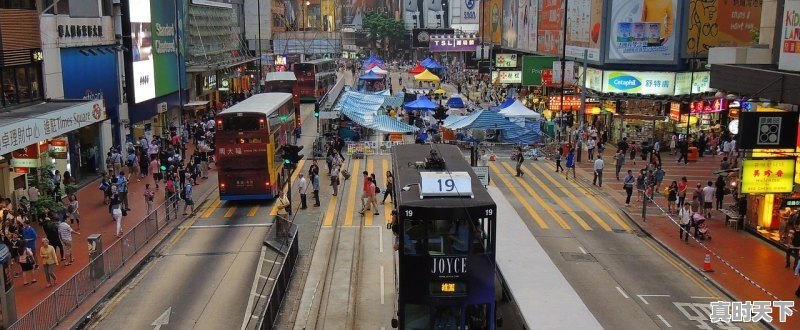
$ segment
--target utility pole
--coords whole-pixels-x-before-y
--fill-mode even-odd
[[[262,34],[261,19],[262,21],[261,12],[261,0],[257,0],[257,21],[258,19],[257,46],[258,65],[257,76],[257,85],[256,89],[259,94],[261,92],[262,72],[263,68],[262,57],[263,52],[262,49]]]
[[[564,119],[564,103],[565,81],[566,74],[565,70],[566,56],[566,44],[567,22],[567,16],[568,0],[565,0],[564,3],[563,25],[561,57],[561,61],[560,65],[561,69],[561,73],[560,77],[561,81],[560,104],[559,109],[559,113],[561,117],[561,122],[564,133],[567,131],[566,121]],[[568,142],[571,143],[571,134],[567,134]],[[580,150],[580,146],[578,146],[578,150]]]

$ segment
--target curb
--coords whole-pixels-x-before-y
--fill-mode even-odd
[[[123,275],[121,279],[101,296],[97,303],[86,312],[79,316],[78,322],[68,327],[72,330],[82,329],[92,321],[97,313],[103,308],[110,298],[119,293],[141,270],[144,266],[152,260],[154,256],[154,252],[159,250],[163,245],[167,238],[172,237],[181,227],[180,225],[192,217],[187,217],[174,225],[174,227],[155,244],[140,260],[136,261],[134,266],[128,273]],[[196,206],[198,209],[205,205],[208,201],[213,192],[218,190],[213,188],[203,196],[201,203]],[[93,293],[99,293],[98,290]]]

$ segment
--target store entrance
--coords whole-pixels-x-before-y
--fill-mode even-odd
[[[101,174],[101,170],[105,166],[100,162],[105,158],[101,156],[102,152],[99,141],[100,135],[100,125],[90,125],[69,133],[69,142],[71,154],[71,161],[72,173],[76,180],[76,184],[80,186],[95,179]]]

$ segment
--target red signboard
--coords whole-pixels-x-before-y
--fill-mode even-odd
[[[37,159],[39,153],[38,152],[38,145],[36,144],[32,144],[34,145],[30,145],[23,149],[19,149],[15,151],[12,151],[12,157],[18,159]]]
[[[719,112],[727,109],[727,99],[718,98],[713,100],[703,100],[691,102],[690,107],[690,114],[697,114]]]
[[[564,102],[563,110],[579,110],[581,106],[581,98],[577,96],[571,95],[565,95],[563,98],[563,104]],[[552,111],[558,111],[562,110],[561,103],[561,96],[551,96],[548,105],[548,109]]]
[[[669,115],[672,120],[678,122],[680,121],[681,114],[680,113],[681,107],[681,103],[676,102],[672,102],[670,106],[670,111]]]
[[[15,167],[14,169],[14,173],[21,174],[28,174],[29,172],[29,168],[27,167]]]
[[[552,86],[554,85],[553,78],[553,70],[551,69],[542,69],[541,72],[541,77],[542,85],[548,86]]]

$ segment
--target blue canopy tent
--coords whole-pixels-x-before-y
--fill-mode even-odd
[[[349,91],[342,95],[337,105],[334,108],[360,126],[383,132],[394,132],[399,133],[416,132],[418,128],[396,120],[386,115],[379,115],[378,111],[385,101],[382,95],[367,94]]]
[[[379,65],[383,64],[382,60],[377,57],[373,55],[363,62],[363,66],[366,66],[374,62]]]
[[[409,102],[404,105],[404,109],[415,110],[434,110],[440,106],[429,100],[426,96],[423,96],[418,99],[414,101]]]
[[[461,109],[466,108],[466,107],[461,96],[457,94],[456,94],[452,96],[447,100],[446,104],[448,107]]]
[[[514,104],[515,100],[512,98],[508,98],[508,99],[499,105],[490,107],[490,110],[493,111],[499,111],[508,107]]]
[[[376,81],[382,80],[385,78],[381,76],[375,73],[375,72],[370,71],[361,76],[360,75],[359,80]]]
[[[445,68],[433,60],[432,62],[431,62],[427,64],[423,64],[423,68],[424,67],[427,69],[440,69]]]
[[[503,131],[503,141],[518,144],[531,144],[539,141],[539,135],[526,128],[521,127],[511,122],[503,116],[494,112],[484,110],[480,110],[473,113],[447,125],[447,122],[444,127],[450,129],[498,129]]]

